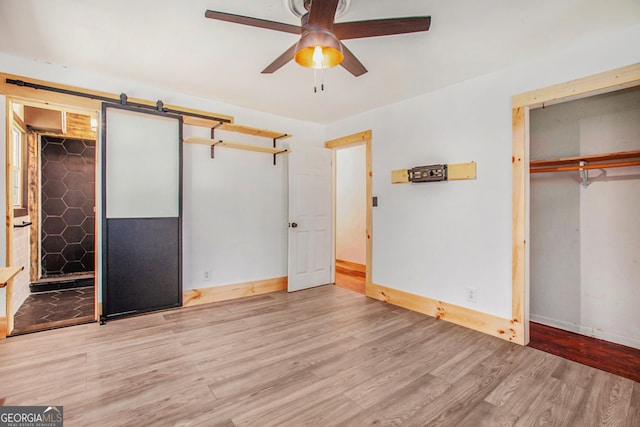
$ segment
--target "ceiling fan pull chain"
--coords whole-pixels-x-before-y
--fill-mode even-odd
[[[325,66],[324,61],[324,57],[323,55],[322,62],[322,67],[320,70],[321,89],[321,91],[324,91],[324,72]]]
[[[317,93],[317,69],[314,69],[314,93]]]

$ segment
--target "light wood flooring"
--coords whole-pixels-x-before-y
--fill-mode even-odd
[[[543,351],[627,378],[636,381],[640,381],[640,350],[605,341],[535,323],[530,321],[530,347]],[[335,285],[361,294],[365,294],[365,274],[354,270],[347,264],[342,264],[336,259]]]
[[[364,297],[332,285],[289,294],[283,292],[112,321],[103,326],[89,324],[9,338],[0,343],[0,401],[7,405],[63,405],[66,426],[226,426],[245,425],[266,426],[403,425],[494,426],[498,425],[619,426],[640,426],[640,383],[410,311]]]

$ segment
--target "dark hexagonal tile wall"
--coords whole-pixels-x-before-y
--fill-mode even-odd
[[[42,209],[46,212],[47,216],[60,216],[64,213],[67,208],[66,204],[61,199],[55,198],[48,198],[44,200]]]
[[[93,210],[95,203],[95,141],[88,140],[70,139],[43,136],[41,156],[42,166],[42,266],[44,276],[93,271],[95,251],[94,240],[94,230],[95,216]]]

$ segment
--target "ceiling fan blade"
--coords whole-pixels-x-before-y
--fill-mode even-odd
[[[301,34],[301,27],[293,25],[272,21],[226,13],[217,11],[207,10],[205,13],[205,17],[212,19],[245,25],[262,28],[295,34]]]
[[[333,24],[339,0],[311,0],[311,7],[309,11],[309,19],[308,23],[313,26],[317,25],[323,28],[330,29]]]
[[[431,16],[422,16],[418,17],[413,17],[397,18],[357,21],[342,23],[336,23],[334,26],[334,33],[338,39],[343,40],[372,37],[400,34],[428,31],[430,27],[431,20]]]
[[[356,77],[357,77],[367,72],[367,70],[364,66],[346,46],[342,43],[341,43],[343,50],[344,58],[340,65]]]
[[[279,69],[293,59],[297,43],[293,45],[277,58],[270,64],[260,73],[264,74],[269,74],[273,73]]]

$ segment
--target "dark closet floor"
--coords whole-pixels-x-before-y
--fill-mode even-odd
[[[566,331],[536,323],[530,321],[530,341],[529,346],[573,361],[640,382],[640,350],[630,347]]]
[[[13,335],[21,334],[90,322],[94,320],[94,287],[85,287],[65,290],[60,290],[31,294],[20,307],[14,318],[14,328]]]

